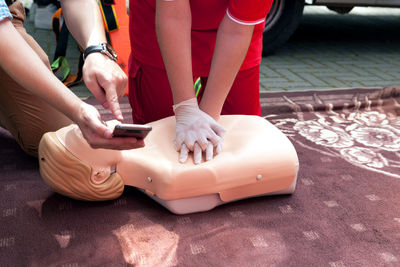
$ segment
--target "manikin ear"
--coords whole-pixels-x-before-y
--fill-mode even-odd
[[[91,182],[96,185],[101,184],[107,180],[115,171],[116,166],[115,165],[110,168],[111,167],[93,167],[92,165],[91,176]]]
[[[43,136],[39,145],[39,154],[40,172],[43,179],[47,184],[57,192],[63,195],[76,199],[90,201],[101,201],[115,199],[119,197],[123,192],[124,188],[124,184],[122,179],[119,174],[110,170],[101,172],[96,179],[96,174],[98,170],[93,171],[90,166],[76,157],[61,144],[57,137],[55,132],[49,132]]]

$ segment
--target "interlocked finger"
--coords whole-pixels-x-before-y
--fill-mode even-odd
[[[180,150],[179,160],[181,163],[185,163],[187,160],[189,151],[186,145],[184,144],[182,144]]]
[[[193,150],[194,156],[194,163],[196,164],[200,164],[202,160],[202,150],[200,146],[199,147],[198,143],[195,143],[194,146],[194,152]]]
[[[213,143],[209,143],[206,149],[206,161],[209,161],[213,159],[214,147],[212,144]]]

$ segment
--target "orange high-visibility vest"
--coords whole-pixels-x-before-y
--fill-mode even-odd
[[[130,54],[129,24],[128,14],[125,0],[100,0],[100,6],[101,12],[103,16],[103,20],[105,28],[108,34],[109,40],[112,46],[117,53],[118,57],[118,61],[117,62],[124,72],[128,75],[128,62]],[[129,94],[128,93],[128,86],[126,89],[125,95]]]

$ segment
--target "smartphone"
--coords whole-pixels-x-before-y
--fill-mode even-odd
[[[138,139],[144,139],[147,135],[152,129],[152,127],[148,125],[132,124],[117,124],[114,129],[113,133],[113,137],[134,137]]]

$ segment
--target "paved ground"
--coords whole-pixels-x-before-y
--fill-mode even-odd
[[[300,26],[290,40],[273,54],[263,59],[261,67],[260,86],[260,91],[295,91],[299,90],[341,88],[366,87],[381,87],[400,83],[400,9],[394,8],[355,8],[350,14],[340,15],[333,12],[324,7],[306,7]],[[27,29],[36,39],[52,60],[54,54],[55,42],[53,34],[50,30],[35,29],[32,22],[28,21],[26,25]],[[74,72],[77,65],[78,51],[75,42],[70,38],[67,55],[70,64]],[[90,94],[83,83],[82,84],[71,88],[79,97],[86,97]]]
[[[283,91],[336,88],[363,87],[379,87],[396,84],[400,84],[400,9],[394,8],[355,8],[350,14],[340,15],[329,10],[325,7],[306,7],[301,23],[298,29],[289,41],[273,55],[264,58],[261,67],[261,91]]]

